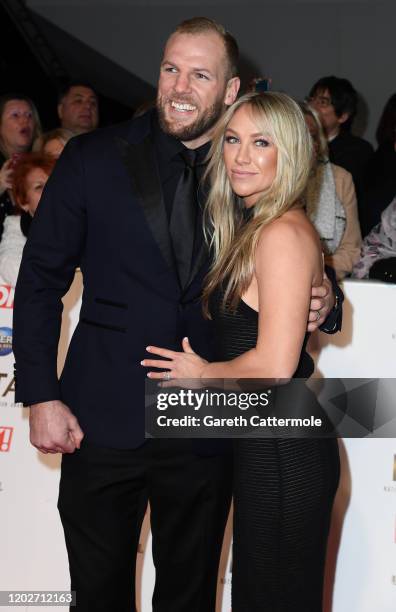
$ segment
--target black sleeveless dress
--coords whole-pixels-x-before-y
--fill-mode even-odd
[[[323,579],[327,540],[332,506],[339,479],[339,459],[337,439],[257,438],[253,439],[238,439],[234,441],[234,526],[232,580],[232,612],[322,612]],[[216,360],[229,360],[256,346],[258,324],[258,313],[241,300],[235,313],[222,308],[222,293],[216,292],[211,301],[211,312],[215,325]],[[307,378],[313,373],[313,362],[305,350],[305,342],[295,376]]]

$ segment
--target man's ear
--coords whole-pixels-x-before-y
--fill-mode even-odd
[[[226,91],[224,102],[225,105],[230,106],[234,103],[237,97],[240,86],[240,78],[238,77],[233,77],[228,81]]]
[[[341,125],[346,122],[349,118],[350,117],[350,113],[345,112],[339,117],[338,118],[338,123]]]
[[[58,104],[57,109],[58,116],[61,121],[63,117],[63,104],[62,102]]]

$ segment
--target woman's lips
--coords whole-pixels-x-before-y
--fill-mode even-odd
[[[257,173],[255,172],[244,171],[236,170],[231,170],[231,173],[232,175],[237,177],[238,178],[246,178],[257,175]]]

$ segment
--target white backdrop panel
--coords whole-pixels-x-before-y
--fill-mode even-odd
[[[0,590],[32,589],[55,590],[68,590],[68,566],[61,525],[56,508],[60,458],[56,455],[43,456],[28,444],[28,410],[13,405],[13,355],[9,351],[9,336],[12,331],[12,289],[0,285],[0,520],[3,525],[0,560]],[[353,440],[341,442],[343,473],[333,517],[328,573],[331,579],[334,554],[338,551],[332,612],[394,612],[396,605],[396,445],[393,439],[371,440]],[[343,333],[330,337],[321,334],[310,343],[316,355],[317,375],[348,377],[394,377],[396,361],[396,286],[375,283],[346,281],[344,286],[346,295]],[[150,612],[154,573],[151,555],[151,541],[146,521],[138,565],[141,602],[140,612]],[[82,281],[79,272],[65,301],[59,368],[62,364],[68,340],[78,318]],[[218,612],[229,612],[231,576],[229,569],[230,558],[226,546],[219,576],[220,594]]]

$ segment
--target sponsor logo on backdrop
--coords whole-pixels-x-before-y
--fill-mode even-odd
[[[15,393],[15,377],[10,373],[4,372],[0,372],[0,397],[6,397],[10,393]],[[1,401],[0,405],[2,405]]]
[[[0,426],[0,452],[9,452],[10,450],[13,432],[13,427]]]
[[[3,484],[0,480],[0,493],[4,491]]]
[[[12,372],[0,372],[0,408],[5,407],[22,406],[14,402],[15,384],[15,378]]]
[[[9,355],[12,351],[12,329],[8,327],[0,327],[0,356],[4,356]]]
[[[391,580],[393,585],[396,586],[396,575],[393,575]]]
[[[14,295],[15,291],[13,287],[6,285],[0,285],[0,308],[13,308],[14,299]]]
[[[12,374],[4,372],[0,372],[0,393],[1,397],[5,397],[10,393],[14,393],[15,391],[15,378]],[[1,401],[0,404],[1,406]]]
[[[396,455],[394,455],[393,470],[393,481],[396,481]]]

